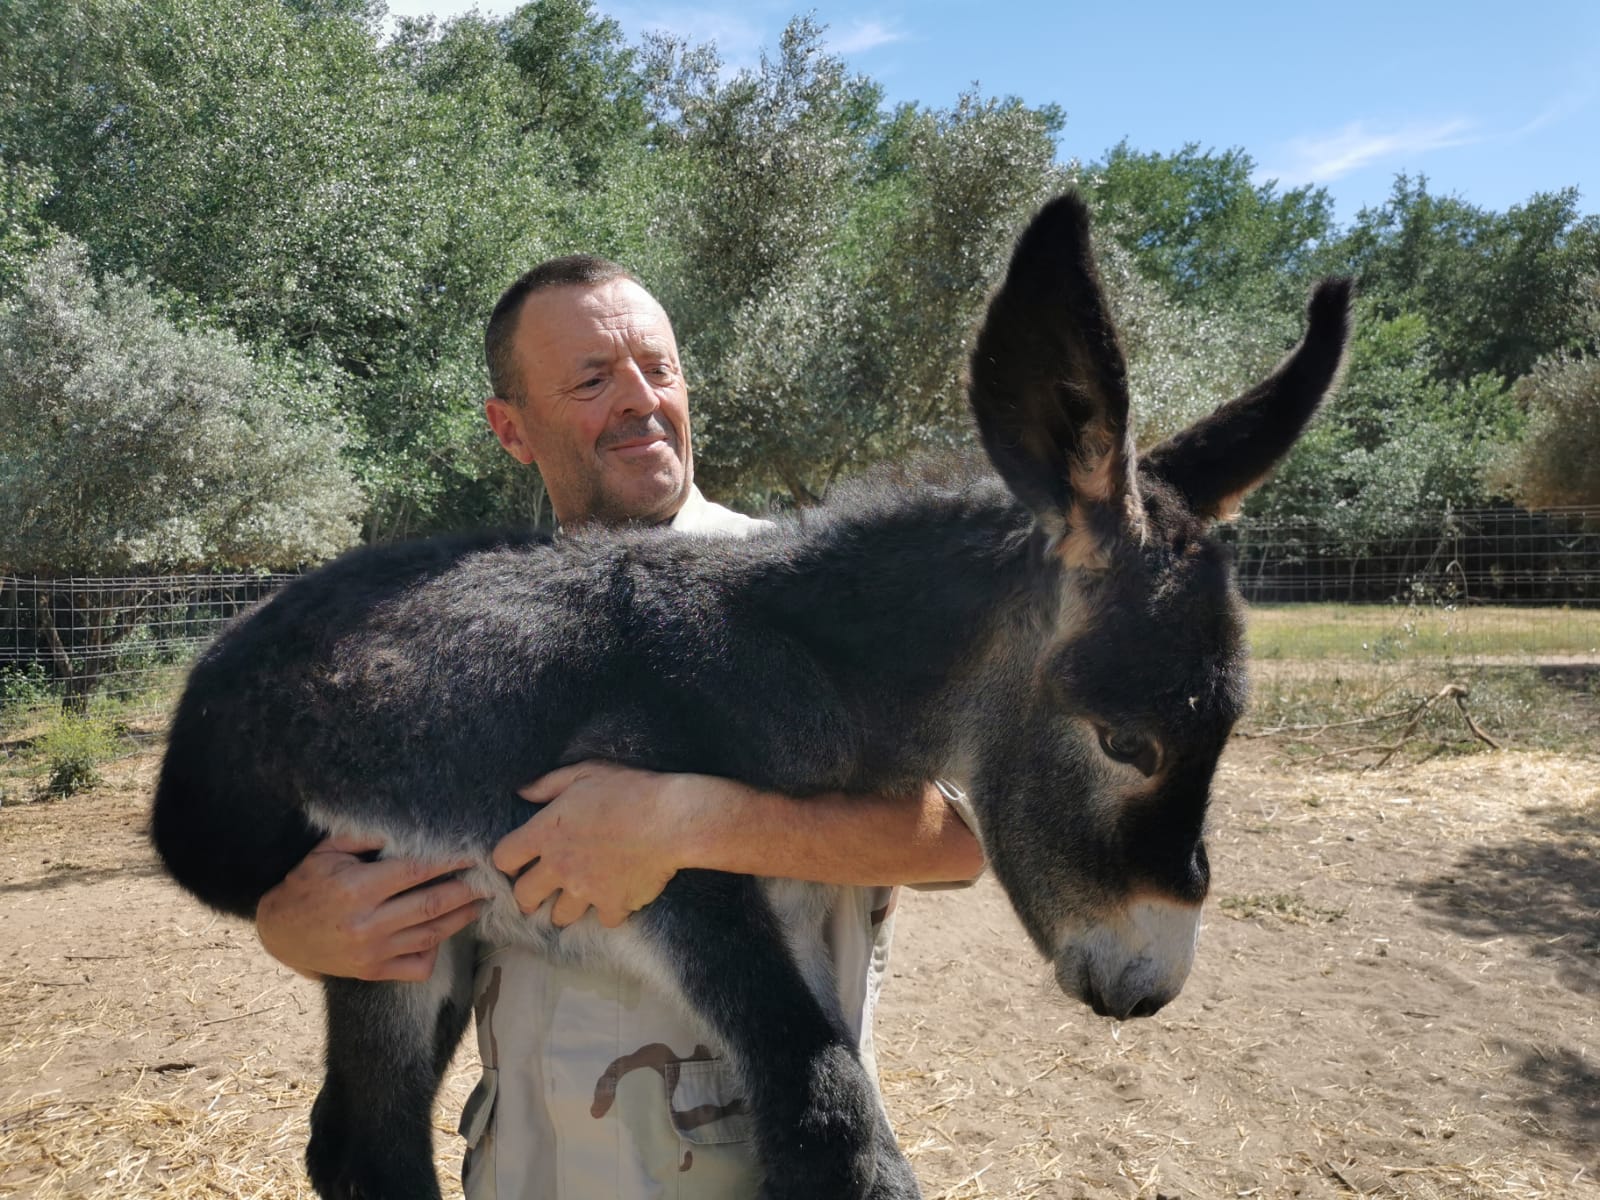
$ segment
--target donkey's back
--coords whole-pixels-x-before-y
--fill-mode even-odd
[[[946,574],[946,604],[930,603],[919,581],[952,536],[991,546],[1006,525],[1023,537],[1030,518],[993,474],[963,463],[940,489],[910,490],[888,476],[856,485],[831,511],[784,519],[749,539],[690,536],[655,530],[594,530],[556,540],[533,534],[484,534],[362,548],[292,584],[228,629],[196,663],[173,720],[153,813],[154,843],[173,875],[209,905],[250,918],[259,900],[329,831],[377,835],[395,852],[439,860],[481,857],[532,812],[516,790],[559,765],[599,757],[653,770],[713,773],[796,794],[906,786],[942,765],[926,728],[933,715],[912,713],[949,677],[964,643],[949,628],[987,619],[999,556],[990,553]]]

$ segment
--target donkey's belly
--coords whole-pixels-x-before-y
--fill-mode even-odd
[[[558,929],[549,918],[553,902],[548,901],[532,914],[522,914],[515,901],[510,880],[486,861],[461,873],[475,890],[489,898],[475,928],[476,936],[491,946],[522,946],[559,962],[592,967],[614,967],[666,994],[677,994],[676,969],[652,946],[636,920],[630,920],[613,930],[602,925],[592,911],[574,924]],[[836,1002],[834,974],[826,937],[827,923],[841,892],[837,886],[782,879],[762,879],[762,890],[784,932],[785,941],[813,994],[831,1008]]]
[[[384,842],[382,857],[403,857],[436,862],[458,861],[463,857],[476,857],[475,864],[457,873],[484,899],[484,910],[469,933],[491,948],[519,946],[559,962],[598,968],[616,968],[667,995],[679,994],[675,968],[631,919],[615,929],[604,927],[592,911],[572,925],[557,928],[551,920],[552,900],[527,915],[516,905],[511,879],[492,865],[491,848],[463,851],[459,843],[444,844],[439,838],[415,827],[390,827],[380,820],[359,820],[312,806],[306,816],[326,834]],[[834,975],[826,937],[826,924],[842,890],[839,886],[785,879],[762,879],[761,890],[783,930],[786,942],[814,995],[830,1008],[837,1002]]]

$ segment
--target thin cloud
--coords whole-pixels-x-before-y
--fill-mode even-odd
[[[1595,100],[1596,89],[1591,85],[1584,88],[1572,90],[1562,96],[1529,121],[1506,135],[1509,140],[1518,139],[1560,122],[1587,108]]]
[[[1457,119],[1435,123],[1413,123],[1387,130],[1376,128],[1363,121],[1352,122],[1337,132],[1323,136],[1293,138],[1286,144],[1282,156],[1285,160],[1278,169],[1260,171],[1262,176],[1294,183],[1327,183],[1364,167],[1387,160],[1404,159],[1443,149],[1467,145],[1483,140],[1468,120]]]
[[[864,52],[886,45],[906,40],[906,34],[880,21],[874,20],[862,21],[858,20],[848,29],[828,38],[829,49],[834,53],[843,56]]]

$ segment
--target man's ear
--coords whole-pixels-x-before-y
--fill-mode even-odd
[[[510,455],[524,465],[532,465],[534,461],[533,449],[526,439],[521,423],[519,411],[515,405],[498,397],[492,396],[485,401],[484,409],[487,421],[500,443]]]

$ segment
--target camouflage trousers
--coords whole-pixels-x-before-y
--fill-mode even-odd
[[[469,1200],[755,1200],[761,1181],[740,1081],[716,1052],[715,1040],[676,1008],[619,972],[555,965],[522,949],[501,949],[478,964],[475,1006],[483,1076],[462,1113],[461,1131],[468,1143],[462,1184]],[[845,1020],[862,1043],[863,1058],[876,1079],[870,1023],[892,933],[893,888],[847,888],[835,910],[828,932]]]

